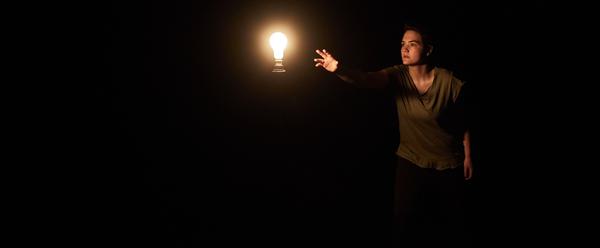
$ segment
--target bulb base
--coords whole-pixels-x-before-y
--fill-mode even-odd
[[[283,64],[283,60],[281,59],[275,59],[275,62],[274,67],[272,72],[286,72],[286,70],[284,68]]]

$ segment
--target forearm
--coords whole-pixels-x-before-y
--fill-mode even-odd
[[[338,67],[338,68],[335,72],[338,77],[347,82],[355,85],[359,87],[372,88],[382,88],[386,86],[389,80],[386,71],[382,70],[375,72],[364,72],[357,70],[350,69],[342,67]]]
[[[465,158],[471,158],[471,154],[470,137],[470,132],[467,130],[464,134],[463,140],[464,152]]]

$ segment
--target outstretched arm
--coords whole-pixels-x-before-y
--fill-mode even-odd
[[[470,139],[470,134],[468,130],[464,133],[464,137],[463,141],[465,157],[464,162],[464,174],[465,180],[467,180],[471,179],[473,174],[473,170],[471,158]]]
[[[326,70],[330,72],[336,73],[341,79],[349,83],[355,84],[360,87],[377,88],[382,88],[386,86],[389,80],[387,72],[383,70],[375,72],[362,72],[355,70],[351,70],[347,68],[342,67],[339,63],[330,53],[324,49],[322,50],[317,50],[315,52],[321,56],[321,58],[315,58],[314,61],[316,62],[315,67],[322,67]]]

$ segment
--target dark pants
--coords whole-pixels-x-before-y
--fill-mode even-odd
[[[465,183],[463,175],[463,167],[439,171],[434,169],[423,169],[405,159],[398,157],[396,169],[394,207],[394,247],[467,247],[471,245],[470,235],[466,226],[464,199],[465,191]]]

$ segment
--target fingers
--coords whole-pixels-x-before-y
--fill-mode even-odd
[[[324,66],[325,61],[324,59],[320,59],[316,58],[315,57],[314,62],[318,62],[315,64],[315,67]]]
[[[320,67],[318,66],[325,67],[325,60],[329,59],[330,61],[332,58],[332,57],[325,49],[319,50],[318,49],[314,51],[322,57],[323,58],[317,58],[313,59],[314,62],[318,62],[315,65],[315,67]]]
[[[327,57],[332,55],[330,54],[324,49],[321,51],[317,49],[316,52],[318,54],[323,58],[325,59]]]
[[[317,49],[316,52],[318,54],[323,58],[326,58],[326,54],[323,52]]]
[[[465,167],[464,170],[464,174],[465,180],[467,180],[471,179],[472,175],[472,168],[470,167]]]

